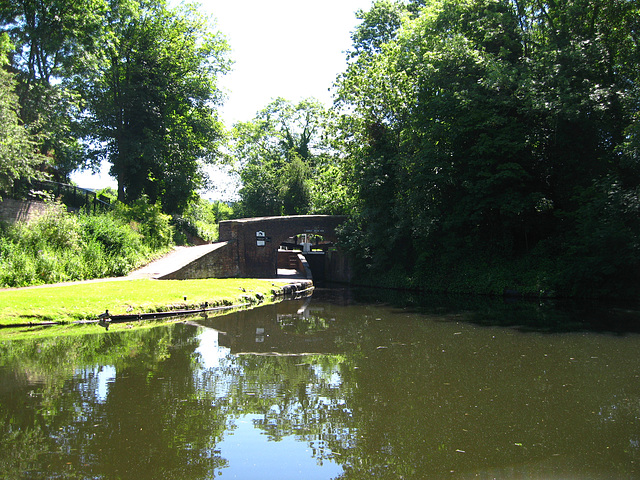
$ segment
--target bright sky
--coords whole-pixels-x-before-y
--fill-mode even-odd
[[[331,88],[338,74],[344,71],[346,65],[345,53],[351,46],[351,33],[359,23],[354,13],[358,10],[370,10],[371,0],[201,0],[203,11],[210,14],[217,20],[217,28],[226,36],[232,50],[231,57],[234,61],[233,71],[222,78],[221,86],[227,94],[227,99],[221,111],[222,117],[228,127],[234,122],[251,120],[257,111],[263,108],[273,99],[279,97],[294,101],[313,96],[327,105],[331,105]],[[106,174],[109,167],[105,167],[102,175],[76,174],[71,177],[79,186],[87,188],[102,188],[106,186],[115,186],[115,182]]]
[[[218,27],[227,37],[232,49],[232,57],[235,61],[234,71],[223,79],[223,86],[231,92],[222,112],[224,119],[231,122],[249,120],[272,99],[280,96],[293,101],[312,96],[329,104],[331,99],[329,90],[337,76],[345,67],[345,51],[351,47],[351,34],[358,22],[354,13],[359,9],[368,10],[372,0],[201,0],[205,10],[218,19]]]

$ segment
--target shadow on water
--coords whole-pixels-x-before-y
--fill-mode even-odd
[[[513,328],[523,332],[556,333],[581,332],[606,333],[621,335],[632,333],[640,333],[640,307],[636,304],[623,304],[589,300],[539,299],[462,295],[432,294],[424,292],[366,288],[348,288],[335,285],[331,288],[316,289],[313,299],[342,305],[355,304],[376,304],[404,310],[408,313],[443,316],[464,315],[464,320],[482,326],[493,326]]]

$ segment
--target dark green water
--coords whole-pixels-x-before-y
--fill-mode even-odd
[[[364,297],[347,291],[316,292],[311,299],[290,301],[245,312],[148,329],[51,339],[0,343],[0,479],[208,479],[219,478],[260,479],[640,479],[640,339],[637,316],[626,311],[590,308],[580,310],[498,300],[425,299],[419,308],[405,298],[395,305],[369,303],[380,298],[380,291]]]

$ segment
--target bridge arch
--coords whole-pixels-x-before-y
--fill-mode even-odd
[[[271,278],[277,274],[278,262],[278,248],[292,236],[303,234],[321,235],[325,241],[337,242],[336,228],[346,220],[347,216],[311,215],[297,215],[295,216],[262,217],[239,219],[220,222],[220,242],[227,242],[237,253],[236,261],[237,271],[235,276],[244,277]],[[334,256],[340,256],[337,252]]]
[[[236,277],[271,278],[276,277],[278,268],[278,251],[281,244],[291,237],[300,234],[313,234],[322,236],[324,240],[334,242],[338,240],[336,229],[349,217],[344,216],[310,215],[261,217],[222,221],[219,225],[219,243],[215,244],[207,253],[175,271],[159,278],[166,279],[191,279]],[[348,257],[337,249],[332,249],[322,259],[322,269],[325,274],[325,279],[331,281],[347,282],[351,280],[351,270]]]

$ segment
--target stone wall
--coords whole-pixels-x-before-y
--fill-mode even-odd
[[[39,201],[16,200],[8,198],[4,198],[0,203],[0,220],[5,222],[14,223],[18,221],[29,221],[37,218],[45,214],[48,208],[46,203]]]

